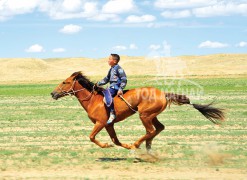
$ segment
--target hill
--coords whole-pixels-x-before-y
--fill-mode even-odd
[[[165,57],[139,57],[121,56],[120,64],[125,70],[128,76],[135,75],[143,75],[162,76],[174,78],[185,77],[202,77],[215,76],[219,77],[234,76],[247,76],[247,54],[215,54],[217,55],[195,56]],[[90,76],[104,77],[109,69],[109,65],[107,63],[108,58],[101,59],[81,58],[61,58],[45,59],[23,58],[17,58],[11,59],[1,58],[0,61],[1,65],[0,74],[0,83],[29,82],[35,82],[57,80],[65,79],[75,71],[82,71],[85,75]]]

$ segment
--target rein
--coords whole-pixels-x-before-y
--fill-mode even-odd
[[[82,91],[83,91],[87,88],[83,88],[78,90],[74,90],[74,86],[76,81],[76,78],[73,82],[73,83],[68,91],[64,91],[59,85],[59,88],[63,94],[64,95],[74,95],[75,97],[75,93]],[[77,97],[77,99],[82,101],[86,101],[90,99],[92,95],[94,90],[92,90],[88,96],[86,98],[82,99],[81,99]]]
[[[119,96],[126,104],[130,109],[136,113],[137,112],[139,111],[137,110],[135,110],[129,102],[121,95],[119,95]]]

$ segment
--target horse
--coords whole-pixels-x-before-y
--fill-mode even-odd
[[[108,148],[114,146],[110,144],[101,142],[95,138],[98,133],[104,128],[105,128],[114,144],[127,149],[137,149],[145,140],[147,152],[151,150],[152,141],[159,133],[165,129],[165,126],[158,120],[157,116],[167,108],[172,103],[177,105],[181,105],[185,104],[190,105],[197,110],[209,120],[215,124],[221,124],[225,118],[223,109],[212,107],[212,103],[204,105],[196,104],[192,104],[189,98],[184,95],[180,95],[172,93],[167,93],[153,87],[143,87],[134,89],[126,90],[122,96],[125,101],[123,101],[120,97],[116,96],[113,98],[114,102],[116,115],[116,119],[108,126],[107,121],[109,117],[109,113],[103,99],[104,98],[98,87],[79,71],[80,72],[75,72],[69,77],[58,85],[51,94],[52,98],[56,100],[67,95],[73,95],[77,98],[81,105],[87,113],[89,118],[94,124],[92,131],[89,136],[90,140],[101,148]],[[114,124],[124,120],[135,113],[139,113],[139,117],[146,130],[146,134],[132,144],[121,143],[118,138],[114,128]],[[131,109],[129,105],[131,105]]]

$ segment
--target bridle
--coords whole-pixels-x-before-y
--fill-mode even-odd
[[[58,87],[63,94],[62,95],[62,96],[67,95],[75,95],[73,96],[77,95],[75,93],[82,91],[83,91],[87,88],[82,87],[84,88],[78,90],[74,90],[74,87],[76,80],[75,78],[69,90],[67,91],[65,91],[61,88],[63,87],[58,86]],[[87,97],[83,99],[81,99],[77,97],[77,99],[82,101],[86,101],[90,99],[93,93],[94,89],[93,87],[93,89]],[[63,84],[67,84],[65,83],[63,82]]]

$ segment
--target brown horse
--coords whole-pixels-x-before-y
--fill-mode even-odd
[[[222,109],[211,107],[212,103],[205,105],[191,104],[189,99],[184,95],[180,95],[163,92],[156,88],[148,87],[132,89],[125,92],[123,96],[133,109],[137,110],[135,113],[122,99],[116,96],[114,99],[115,109],[117,117],[113,124],[107,125],[109,113],[104,102],[102,93],[97,92],[97,87],[87,78],[80,72],[75,72],[69,77],[55,88],[55,89],[51,94],[54,100],[67,95],[72,95],[76,96],[80,103],[87,113],[92,122],[95,124],[90,135],[90,140],[102,148],[113,147],[107,143],[102,143],[94,138],[105,127],[114,144],[129,149],[139,148],[142,142],[146,141],[146,146],[147,150],[151,150],[151,144],[154,137],[164,130],[165,126],[158,121],[157,117],[166,107],[172,103],[179,105],[187,104],[192,106],[200,112],[208,119],[214,123],[217,124],[224,120],[224,114]],[[137,112],[146,130],[146,134],[139,139],[134,144],[130,145],[121,143],[118,139],[114,127],[114,123],[121,121],[132,115]]]

